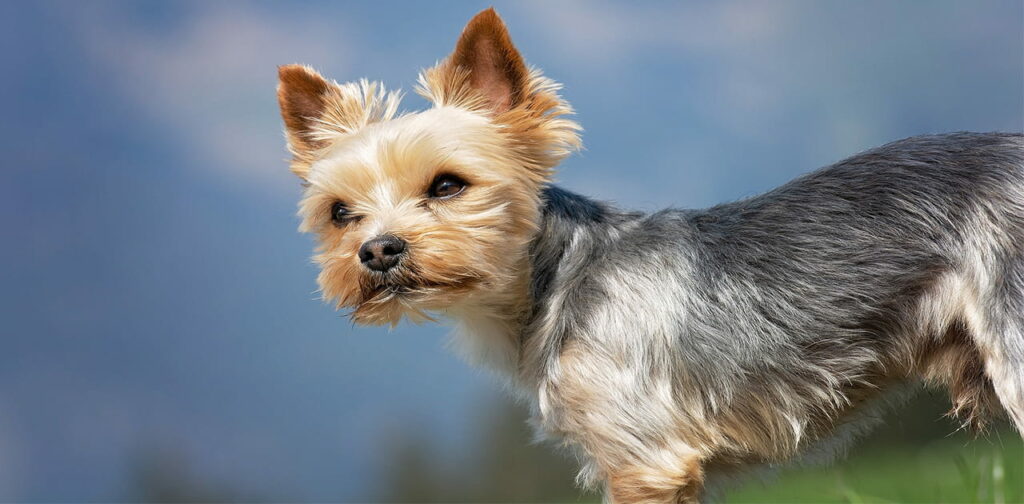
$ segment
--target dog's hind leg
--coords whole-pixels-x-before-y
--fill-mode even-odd
[[[975,335],[975,341],[978,346],[984,365],[985,372],[993,387],[995,394],[1020,433],[1024,434],[1024,253],[1009,262],[1004,274],[994,286],[992,297],[986,308],[986,329]]]

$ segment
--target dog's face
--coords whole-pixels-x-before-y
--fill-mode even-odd
[[[498,15],[489,8],[470,21],[449,58],[421,75],[419,92],[435,105],[424,112],[396,115],[400,95],[385,92],[380,84],[365,82],[342,84],[327,81],[310,68],[298,65],[281,66],[278,95],[290,150],[294,156],[291,168],[307,185],[300,206],[301,230],[318,234],[319,244],[315,259],[322,269],[317,279],[324,296],[351,310],[353,321],[366,324],[395,324],[404,316],[422,320],[427,313],[488,300],[507,291],[524,272],[527,247],[536,230],[540,209],[539,193],[558,161],[578,145],[578,125],[561,116],[572,112],[556,93],[558,86],[525,66]]]

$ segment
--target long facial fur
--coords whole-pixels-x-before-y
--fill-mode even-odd
[[[300,206],[301,230],[319,234],[318,254],[313,259],[322,266],[318,281],[325,297],[350,310],[355,322],[371,324],[396,324],[403,316],[423,321],[431,311],[456,311],[466,316],[501,305],[505,318],[516,318],[525,303],[526,247],[535,233],[540,213],[539,191],[560,159],[578,146],[578,125],[564,117],[572,111],[557,93],[558,85],[523,64],[496,14],[488,10],[470,23],[451,57],[421,74],[418,92],[435,104],[431,110],[397,116],[400,94],[386,92],[382,84],[366,82],[338,84],[326,80],[307,66],[282,66],[279,95],[289,146],[293,154],[292,171],[304,179],[307,188]],[[398,267],[381,274],[363,268],[356,253],[361,243],[387,232],[408,242],[408,253]],[[470,184],[465,194],[446,202],[425,197],[432,180],[442,174],[456,175]],[[343,201],[355,218],[341,227],[331,222],[329,212],[334,203]]]

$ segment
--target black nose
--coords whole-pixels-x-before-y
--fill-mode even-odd
[[[406,242],[393,235],[383,235],[363,243],[359,250],[358,254],[361,261],[365,266],[372,270],[382,272],[386,271],[397,264],[406,247]]]

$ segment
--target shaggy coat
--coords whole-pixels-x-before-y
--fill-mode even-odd
[[[644,493],[662,484],[666,493],[700,480],[699,471],[670,462],[681,450],[708,467],[784,461],[807,450],[847,440],[873,421],[862,409],[899,384],[919,380],[949,388],[955,416],[978,428],[1005,408],[1018,426],[1024,425],[1024,145],[1021,135],[961,133],[910,138],[875,149],[799,178],[764,195],[703,210],[666,210],[650,214],[625,212],[554,187],[546,189],[543,226],[532,246],[534,311],[522,334],[522,381],[540,389],[535,420],[546,430],[562,434],[613,466],[642,465],[621,478],[652,479],[651,473],[662,474],[659,482],[611,482]],[[597,481],[609,477],[598,462],[584,475]]]
[[[428,110],[398,115],[399,95],[367,81],[337,85],[302,64],[281,67],[278,94],[294,171],[303,181],[302,230],[317,234],[321,292],[361,324],[395,324],[402,319],[427,320],[439,313],[457,322],[456,346],[470,361],[499,372],[531,407],[539,434],[570,445],[582,460],[581,483],[605,487],[609,502],[692,502],[706,496],[706,476],[729,475],[741,468],[830,452],[870,426],[880,404],[919,381],[948,388],[955,416],[978,429],[993,417],[1007,414],[1019,430],[1024,428],[1024,140],[1021,135],[961,133],[910,138],[883,146],[804,176],[766,194],[704,210],[665,210],[651,214],[623,211],[550,185],[554,166],[579,145],[579,129],[553,81],[525,65],[497,14],[489,8],[469,22],[452,55],[421,75],[419,92],[434,104]]]

